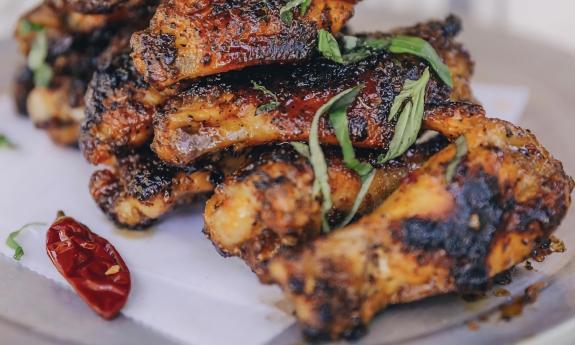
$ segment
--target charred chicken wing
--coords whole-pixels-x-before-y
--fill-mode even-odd
[[[150,24],[148,29],[135,34],[132,41],[133,52],[136,68],[150,83],[159,88],[168,86],[184,79],[190,79],[244,68],[249,66],[276,63],[291,63],[309,58],[313,54],[316,44],[317,31],[321,28],[337,33],[352,15],[355,0],[314,0],[305,11],[300,7],[289,11],[292,19],[288,21],[279,13],[286,4],[284,0],[251,0],[239,1],[217,0],[166,0],[159,7]]]
[[[279,253],[293,250],[302,244],[309,242],[321,234],[321,203],[313,194],[312,189],[314,174],[307,158],[300,156],[288,145],[281,145],[272,149],[267,149],[262,153],[259,148],[253,151],[260,158],[248,160],[248,165],[227,178],[224,183],[218,186],[213,197],[208,200],[205,211],[205,232],[220,252],[225,255],[241,256],[263,282],[269,282],[267,266],[268,261]],[[366,197],[358,212],[359,215],[367,214],[381,203],[394,190],[398,187],[401,180],[411,171],[415,170],[433,154],[446,145],[445,139],[437,137],[410,150],[402,157],[378,168],[377,172]],[[361,185],[361,180],[357,174],[345,167],[335,149],[327,152],[329,168],[329,178],[334,206],[328,217],[333,225],[339,223],[350,211]],[[376,158],[366,154],[365,161]]]
[[[296,314],[307,337],[329,339],[357,337],[378,312],[387,305],[408,302],[453,291],[468,292],[485,286],[489,278],[510,268],[527,258],[540,240],[547,238],[557,227],[570,205],[573,180],[565,174],[561,164],[545,150],[531,133],[504,121],[477,116],[475,107],[439,107],[427,116],[426,125],[453,140],[463,135],[467,150],[459,163],[456,159],[456,145],[451,145],[438,153],[402,182],[400,187],[377,209],[354,224],[331,233],[306,245],[301,251],[293,251],[273,260],[269,266],[271,275],[295,304]],[[456,161],[451,179],[447,170]]]
[[[356,64],[343,65],[320,59],[294,67],[262,67],[239,72],[232,72],[195,81],[189,88],[170,99],[156,114],[152,147],[161,159],[174,165],[185,165],[206,154],[231,146],[253,146],[274,142],[307,140],[311,123],[316,111],[331,98],[346,89],[362,84],[363,88],[356,101],[348,111],[352,140],[355,147],[386,149],[394,131],[394,124],[387,119],[394,98],[402,89],[405,79],[415,79],[427,66],[422,60],[410,55],[392,55],[384,51]],[[453,36],[460,30],[458,21],[451,17],[444,22],[432,22],[403,30],[416,34],[432,43],[447,63],[454,76],[454,89],[449,89],[435,74],[428,86],[425,102],[427,106],[451,100],[470,100],[469,80],[473,70],[473,65],[466,51],[459,45],[453,42]],[[320,140],[326,144],[338,144],[335,136],[326,119],[322,119],[320,126]],[[259,107],[270,102],[270,95],[254,88],[254,83],[261,85],[277,97],[278,105],[275,109],[258,111]]]

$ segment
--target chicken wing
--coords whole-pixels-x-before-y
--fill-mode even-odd
[[[76,146],[79,134],[80,124],[84,118],[84,106],[83,101],[85,86],[85,80],[68,76],[57,76],[52,81],[50,87],[36,87],[29,93],[26,103],[26,109],[30,118],[36,127],[45,130],[53,141],[59,145],[70,146]]]
[[[220,182],[225,174],[229,174],[243,164],[247,157],[245,153],[224,152],[204,160],[197,165],[184,168],[177,168],[171,167],[162,162],[148,149],[143,148],[139,150],[116,158],[114,165],[106,169],[96,171],[92,176],[90,183],[90,191],[93,198],[104,213],[117,224],[125,228],[140,229],[147,227],[167,214],[176,207],[189,204],[194,201],[201,199],[212,193],[216,184]]]
[[[345,89],[362,84],[365,86],[348,112],[352,141],[356,147],[385,149],[393,134],[395,125],[387,119],[394,97],[401,91],[405,79],[416,79],[427,66],[423,61],[409,55],[392,55],[386,52],[380,52],[359,63],[344,65],[333,63],[320,59],[294,67],[261,67],[239,72],[232,72],[196,81],[186,90],[169,100],[155,115],[153,149],[161,159],[174,165],[185,165],[206,154],[232,146],[253,146],[273,142],[307,140],[312,120],[316,111],[331,98]],[[404,30],[416,34],[432,43],[444,59],[453,73],[455,86],[453,91],[435,76],[430,81],[425,99],[427,105],[442,103],[450,100],[468,100],[472,98],[468,84],[474,67],[467,52],[459,45],[453,42],[453,37],[459,30],[459,21],[451,16],[444,22],[432,22]],[[271,101],[270,95],[254,89],[253,82],[262,85],[274,94],[280,104],[276,109],[258,112],[258,107]],[[325,118],[320,123],[320,139],[324,144],[338,144],[333,131]]]
[[[356,223],[333,232],[305,246],[303,250],[286,253],[269,264],[270,274],[295,304],[297,316],[307,337],[318,339],[354,338],[362,334],[364,328],[381,309],[391,304],[404,303],[454,291],[467,292],[484,287],[490,278],[524,260],[540,240],[546,238],[556,229],[570,205],[573,180],[565,174],[561,164],[542,147],[531,133],[504,121],[476,116],[477,107],[439,107],[428,115],[425,121],[428,128],[433,128],[452,140],[460,136],[466,139],[467,153],[459,163],[455,159],[456,147],[452,144],[432,157],[419,169],[412,173],[382,205]],[[455,161],[453,180],[446,178],[446,170]]]
[[[205,223],[204,231],[222,255],[241,256],[264,284],[270,282],[267,267],[268,261],[279,253],[291,250],[319,236],[321,232],[321,202],[313,196],[312,187],[314,179],[313,171],[307,159],[294,152],[290,145],[284,144],[260,154],[262,149],[256,149],[257,160],[248,160],[249,165],[226,178],[225,182],[217,187],[214,196],[207,201],[204,215]],[[359,216],[368,213],[380,204],[391,192],[397,188],[402,178],[417,168],[428,158],[447,144],[443,138],[438,137],[411,149],[402,157],[378,168],[375,178],[365,199],[358,212]],[[344,166],[336,151],[326,151],[329,167],[329,178],[334,206],[328,217],[332,224],[338,224],[350,211],[361,186],[361,181],[358,175]],[[375,158],[366,153],[364,159],[369,160]]]
[[[276,63],[293,63],[310,57],[314,51],[318,29],[322,28],[337,33],[352,15],[355,0],[313,0],[305,15],[294,9],[292,22],[286,23],[280,16],[280,9],[287,4],[282,0],[248,0],[242,1],[212,0],[166,0],[160,5],[147,30],[135,34],[132,39],[133,55],[136,68],[150,83],[159,88],[165,87],[181,80],[241,69],[249,66]]]
[[[49,66],[53,75],[48,86],[34,87],[33,72],[25,68],[16,81],[14,95],[20,112],[29,115],[36,126],[46,130],[55,142],[64,145],[77,145],[80,125],[84,118],[84,95],[89,81],[101,55],[113,55],[120,49],[126,49],[129,44],[129,38],[134,31],[145,25],[140,22],[150,16],[151,8],[138,8],[131,12],[131,17],[127,18],[127,12],[104,15],[81,15],[76,13],[63,11],[45,2],[21,18],[16,34],[23,54],[28,55],[33,42],[40,31],[45,32],[48,41],[45,61]],[[32,24],[41,29],[29,29]],[[124,19],[123,23],[119,22],[120,17]]]
[[[137,72],[134,68],[129,52],[125,51],[101,62],[96,70],[86,93],[86,119],[83,123],[80,139],[80,147],[86,159],[94,165],[113,162],[115,156],[137,148],[149,142],[153,136],[152,116],[155,111],[155,107],[168,97],[175,94],[179,90],[177,86],[167,88],[160,92],[149,86]]]

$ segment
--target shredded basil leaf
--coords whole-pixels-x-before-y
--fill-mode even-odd
[[[349,123],[347,115],[347,107],[333,108],[330,114],[330,120],[343,153],[344,163],[347,167],[353,170],[361,177],[362,185],[359,192],[349,213],[341,224],[339,224],[338,228],[348,225],[353,219],[366,196],[372,183],[376,173],[372,165],[368,163],[361,162],[357,159],[349,133]],[[349,97],[355,99],[363,87],[363,85],[358,85],[349,95]]]
[[[447,65],[444,64],[441,58],[433,47],[427,41],[422,39],[422,38],[410,36],[395,36],[391,41],[389,48],[388,48],[390,52],[397,54],[405,53],[417,56],[426,60],[444,83],[450,87],[453,87],[453,82],[451,73]]]
[[[291,0],[280,9],[280,17],[285,24],[291,24],[293,20],[293,9],[300,7],[300,15],[303,16],[307,13],[308,10],[311,5],[312,0]]]
[[[256,111],[256,115],[257,115],[274,110],[278,108],[280,104],[277,96],[272,92],[270,90],[259,84],[254,81],[252,81],[253,88],[258,91],[262,92],[266,96],[272,98],[273,100],[268,103],[260,105],[257,109]]]
[[[292,142],[291,145],[299,154],[309,159],[311,156],[310,150],[308,145],[303,143],[297,142]]]
[[[362,179],[362,184],[360,190],[357,195],[351,210],[344,220],[338,226],[339,229],[349,224],[353,219],[357,213],[367,194],[375,177],[377,171],[373,168],[370,173],[366,176],[362,176],[361,181]]]
[[[338,43],[334,36],[329,32],[321,28],[318,33],[318,49],[321,54],[328,59],[343,64],[344,62]]]
[[[42,30],[37,32],[32,42],[30,51],[28,55],[28,66],[31,70],[35,70],[45,63],[47,57],[48,49],[48,41],[47,36],[44,30]]]
[[[402,155],[411,146],[416,142],[418,134],[421,128],[424,112],[424,101],[426,88],[430,78],[429,68],[426,68],[420,79],[415,81],[411,80],[406,80],[403,88],[399,95],[395,97],[387,120],[391,121],[399,115],[395,129],[394,135],[390,143],[388,151],[385,155],[381,155],[378,160],[378,163],[383,164]]]
[[[330,114],[330,121],[335,131],[335,133],[342,150],[344,162],[347,167],[353,170],[362,177],[368,175],[374,168],[368,163],[362,163],[357,159],[349,133],[349,124],[347,114],[347,107],[341,107],[339,108],[334,108]],[[363,84],[354,88],[348,97],[355,99],[363,87]]]
[[[48,38],[46,32],[42,26],[38,24],[34,24],[30,23],[30,25],[22,24],[26,26],[25,30],[30,30],[35,32],[34,38],[31,44],[30,51],[28,54],[28,68],[33,71],[34,77],[34,83],[35,87],[47,87],[49,84],[53,76],[53,70],[46,62],[49,48],[48,43]]]
[[[388,38],[360,38],[353,36],[342,36],[342,43],[344,51],[343,54],[335,37],[325,30],[319,30],[319,44],[318,48],[324,57],[338,63],[346,64],[355,63],[364,60],[378,51],[385,50],[395,54],[410,54],[422,58],[427,61],[443,82],[450,87],[453,87],[453,81],[451,73],[448,67],[442,60],[434,48],[426,41],[418,37],[401,35]]]
[[[467,142],[465,136],[461,136],[455,141],[456,147],[456,153],[454,158],[449,164],[446,169],[446,173],[445,175],[446,179],[446,183],[451,183],[455,175],[456,170],[463,158],[467,155],[468,151]]]
[[[53,76],[53,71],[51,67],[47,64],[45,63],[41,65],[35,70],[34,71],[34,85],[37,87],[48,87]]]
[[[0,134],[0,148],[4,148],[13,149],[16,147],[11,141],[8,137],[3,134]]]
[[[39,31],[43,30],[43,26],[40,24],[35,23],[28,20],[24,20],[20,22],[19,31],[20,35],[27,35],[34,31]]]
[[[325,216],[332,207],[331,190],[329,183],[328,169],[324,154],[319,141],[319,121],[324,114],[347,109],[355,99],[361,87],[359,86],[345,90],[332,98],[317,111],[313,119],[309,134],[310,161],[315,174],[316,183],[314,186],[314,195],[322,195],[322,227],[324,232],[328,232],[331,230]]]
[[[9,234],[6,240],[6,244],[7,246],[15,251],[13,257],[13,259],[17,261],[21,260],[22,256],[24,255],[24,251],[20,244],[15,240],[18,235],[24,230],[27,228],[35,226],[43,226],[47,224],[41,223],[30,223],[23,226],[19,229]]]

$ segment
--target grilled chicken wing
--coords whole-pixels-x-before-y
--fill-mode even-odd
[[[116,54],[121,49],[126,49],[129,45],[129,38],[133,32],[145,25],[145,20],[150,17],[152,7],[135,8],[128,19],[128,12],[99,15],[81,15],[76,13],[63,11],[45,2],[22,17],[16,35],[23,53],[28,54],[38,31],[26,29],[24,23],[29,22],[41,27],[48,39],[48,47],[46,62],[51,68],[53,75],[51,82],[47,87],[34,87],[33,72],[26,68],[15,82],[15,98],[20,112],[29,115],[37,127],[45,129],[56,143],[67,145],[77,145],[80,125],[84,117],[84,94],[99,59]],[[121,18],[125,19],[122,23],[118,22]]]
[[[280,9],[287,3],[282,0],[269,0],[265,1],[253,0],[238,1],[216,0],[166,0],[159,7],[151,22],[149,29],[135,34],[132,41],[136,69],[152,84],[160,88],[173,84],[181,80],[241,69],[249,66],[274,63],[290,63],[309,58],[314,51],[318,29],[322,28],[337,33],[352,15],[355,0],[314,0],[304,16],[301,16],[298,10],[293,10],[294,19],[288,25],[280,17]]]
[[[129,52],[124,52],[104,60],[98,67],[86,92],[86,119],[82,126],[82,133],[80,139],[80,146],[85,157],[91,164],[112,163],[115,156],[137,148],[149,142],[153,136],[152,118],[156,105],[160,104],[165,98],[176,93],[179,88],[175,87],[167,88],[160,92],[149,86],[135,70]]]
[[[297,316],[307,337],[330,339],[345,337],[352,338],[360,335],[363,328],[381,309],[390,304],[404,303],[447,292],[475,290],[484,286],[490,278],[524,260],[535,247],[539,240],[547,238],[558,225],[569,207],[573,181],[563,170],[562,165],[543,148],[532,134],[504,121],[476,116],[474,107],[438,108],[426,117],[427,126],[452,139],[462,136],[466,138],[468,153],[458,165],[453,181],[447,181],[446,168],[454,161],[455,145],[451,145],[434,156],[408,177],[396,191],[376,210],[353,225],[338,230],[305,246],[302,251],[287,253],[269,264],[270,274],[295,304]]]
[[[32,90],[27,97],[26,108],[30,118],[36,127],[46,130],[52,140],[59,145],[66,145],[73,146],[77,144],[79,134],[80,124],[84,117],[84,110],[83,101],[85,86],[84,80],[68,76],[57,76],[52,82],[50,87],[37,87]]]
[[[96,171],[92,176],[90,183],[90,191],[93,198],[104,213],[111,219],[119,225],[128,228],[141,229],[150,225],[167,214],[177,206],[189,204],[212,193],[215,186],[222,179],[224,175],[236,170],[247,159],[245,154],[227,153],[221,153],[200,162],[195,166],[184,168],[177,168],[171,167],[162,162],[148,149],[143,148],[120,157],[116,157],[115,164],[107,169]]]
[[[259,157],[255,160],[248,160],[249,164],[232,175],[226,178],[225,182],[217,187],[214,196],[207,201],[204,217],[205,221],[204,231],[222,255],[232,255],[242,257],[263,282],[270,282],[267,267],[268,261],[279,253],[291,250],[319,236],[321,231],[321,202],[313,196],[312,187],[314,179],[313,171],[307,159],[294,152],[290,145],[280,145],[263,153],[258,149],[253,153]],[[359,215],[368,213],[380,204],[391,192],[397,188],[402,178],[420,166],[425,160],[445,146],[445,140],[439,137],[411,149],[402,157],[379,168],[364,202],[358,211]],[[328,217],[333,225],[337,224],[350,212],[361,185],[360,177],[345,166],[335,151],[326,151],[329,167],[329,178],[334,206]],[[370,160],[369,154],[363,159]]]
[[[206,154],[231,146],[253,146],[273,142],[307,140],[312,119],[316,111],[331,98],[345,89],[362,84],[365,86],[348,112],[353,143],[358,147],[385,149],[393,134],[395,124],[386,120],[393,100],[401,90],[405,79],[417,79],[427,66],[419,59],[409,55],[392,55],[386,52],[381,52],[359,63],[347,65],[336,64],[323,59],[317,59],[309,63],[295,67],[262,67],[239,72],[232,72],[196,81],[189,88],[170,99],[156,114],[155,120],[153,148],[161,159],[174,165],[185,165]],[[425,99],[427,105],[441,103],[450,100],[467,100],[472,98],[468,83],[474,67],[466,51],[452,40],[459,29],[459,21],[451,16],[446,22],[432,22],[405,30],[417,34],[432,43],[454,73],[455,88],[451,90],[435,76],[430,81]],[[265,87],[276,95],[280,104],[275,110],[258,112],[258,107],[273,100],[269,96],[253,87],[253,81]],[[335,135],[324,117],[320,125],[320,138],[323,143],[337,144]]]

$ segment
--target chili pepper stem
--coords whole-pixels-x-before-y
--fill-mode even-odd
[[[57,213],[56,221],[57,220],[61,218],[66,217],[65,213],[61,210],[60,209]]]

